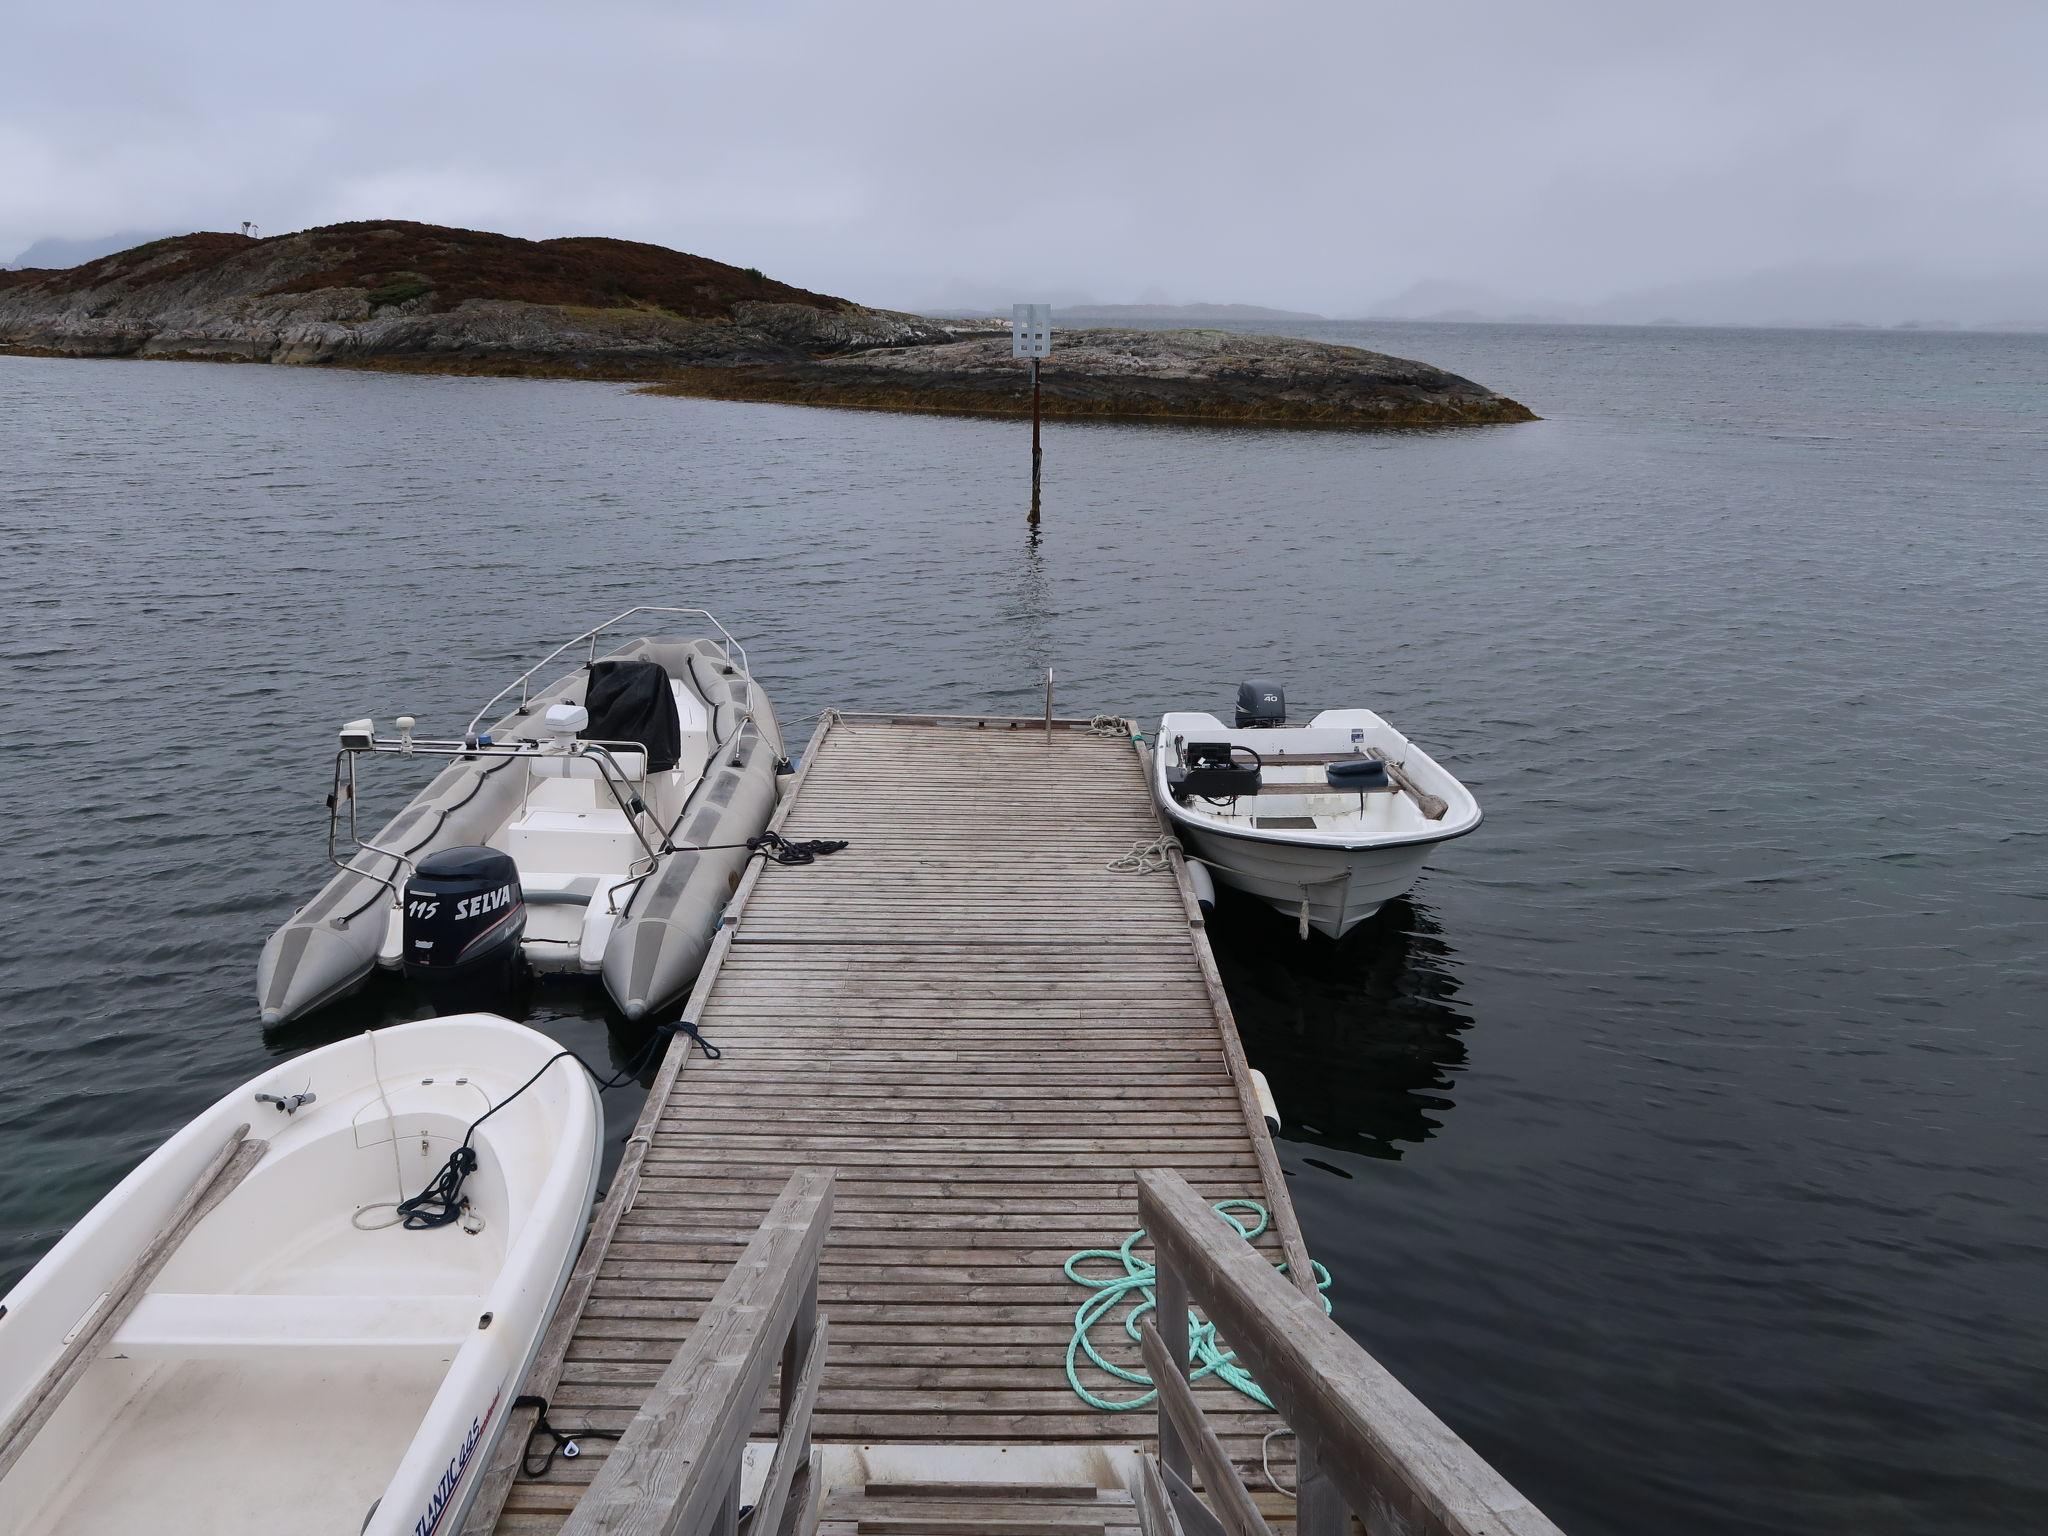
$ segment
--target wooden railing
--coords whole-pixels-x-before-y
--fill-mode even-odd
[[[748,1524],[751,1536],[795,1536],[814,1527],[817,1492],[809,1430],[826,1356],[827,1321],[817,1313],[818,1263],[831,1218],[833,1173],[830,1169],[796,1172],[562,1529],[564,1536],[729,1536],[740,1519],[742,1455],[779,1355],[781,1366],[779,1433],[775,1451]]]
[[[1298,1536],[1338,1536],[1356,1513],[1372,1536],[1558,1536],[1557,1528],[1330,1319],[1308,1289],[1290,1283],[1220,1218],[1179,1174],[1169,1170],[1137,1174],[1140,1219],[1155,1249],[1157,1308],[1141,1325],[1143,1354],[1159,1392],[1159,1465],[1144,1464],[1134,1493],[1148,1533],[1181,1530],[1192,1536],[1268,1536],[1270,1531],[1197,1403],[1187,1379],[1189,1302],[1197,1305],[1243,1362],[1297,1438],[1300,1477],[1294,1524]],[[1196,1472],[1209,1499],[1206,1505],[1190,1489]]]

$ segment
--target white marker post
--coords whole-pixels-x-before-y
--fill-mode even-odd
[[[1040,430],[1040,404],[1039,361],[1051,354],[1051,306],[1047,304],[1015,304],[1013,308],[1013,358],[1028,358],[1031,363],[1032,397],[1032,484],[1029,523],[1036,526],[1040,515],[1040,476],[1042,456]]]

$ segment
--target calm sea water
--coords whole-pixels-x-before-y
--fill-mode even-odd
[[[8,1283],[163,1135],[267,1060],[404,1010],[388,993],[267,1041],[254,1021],[252,966],[263,934],[318,882],[333,726],[362,712],[455,726],[544,642],[637,601],[708,605],[743,635],[787,720],[830,705],[1035,711],[1047,666],[1069,712],[1226,706],[1241,675],[1277,676],[1298,702],[1376,706],[1466,778],[1489,813],[1482,833],[1444,849],[1413,896],[1340,945],[1306,944],[1257,904],[1227,902],[1218,947],[1252,1059],[1270,1074],[1289,1125],[1282,1151],[1312,1244],[1336,1271],[1338,1319],[1570,1531],[2003,1532],[2035,1525],[2047,1494],[2048,1154],[2048,337],[1392,326],[1303,327],[1458,369],[1529,402],[1546,420],[1518,428],[1387,436],[1052,425],[1042,538],[1024,528],[1026,433],[1017,425],[646,398],[609,386],[381,377],[253,367],[0,360],[0,653],[9,677],[0,759],[0,887],[8,894],[0,1116],[0,1280]],[[533,1021],[593,1055],[609,1049],[601,1010],[575,993],[542,992]]]

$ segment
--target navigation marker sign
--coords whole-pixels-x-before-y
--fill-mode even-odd
[[[1013,308],[1013,357],[1020,359],[1037,359],[1051,356],[1051,306],[1047,304],[1015,304]]]

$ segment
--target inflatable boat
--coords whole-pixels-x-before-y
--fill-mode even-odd
[[[408,1536],[456,1532],[569,1273],[586,1226],[599,1165],[602,1118],[590,1076],[543,1035],[497,1017],[469,1015],[395,1026],[288,1059],[219,1100],[148,1157],[65,1235],[5,1299],[0,1314],[0,1524],[11,1535],[253,1536],[285,1530]],[[476,1160],[446,1223],[400,1214],[466,1143]]]
[[[494,1006],[516,972],[599,974],[616,1005],[635,1021],[677,999],[694,979],[747,857],[747,840],[762,833],[776,805],[783,747],[771,708],[748,670],[744,647],[703,610],[634,608],[562,645],[488,701],[457,740],[416,737],[411,716],[397,716],[395,735],[362,718],[343,727],[330,802],[329,858],[340,871],[267,940],[258,966],[258,1003],[266,1027],[288,1022],[354,991],[379,968],[405,972],[442,1008]],[[380,756],[444,758],[448,765],[372,839],[356,832],[358,760]],[[716,635],[679,640],[641,636],[600,656],[601,637],[629,622],[655,616],[701,620]],[[534,678],[579,649],[585,664],[535,694]],[[517,705],[492,724],[484,719],[517,691]]]
[[[1217,880],[1256,895],[1309,930],[1338,938],[1410,888],[1433,848],[1477,829],[1482,817],[1476,799],[1453,775],[1377,714],[1367,709],[1326,710],[1299,727],[1288,725],[1284,689],[1256,679],[1241,685],[1233,727],[1206,713],[1176,712],[1162,716],[1152,767],[1156,800],[1190,855],[1206,863]]]

